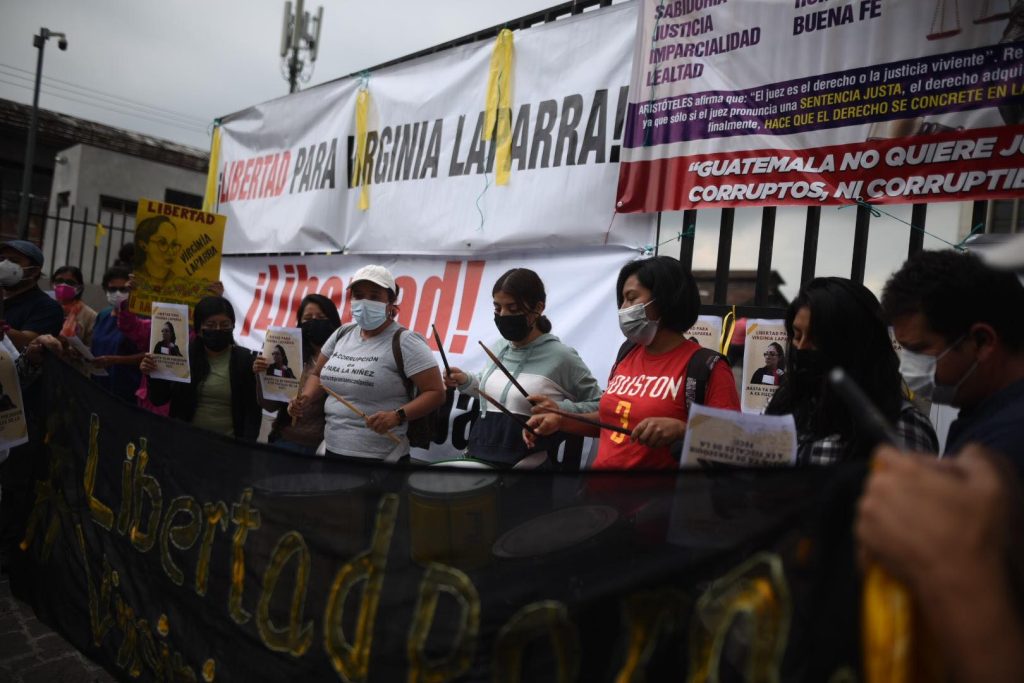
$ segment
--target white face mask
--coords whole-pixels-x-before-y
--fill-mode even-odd
[[[977,359],[970,368],[954,385],[945,385],[937,383],[935,376],[938,361],[958,345],[966,338],[966,333],[938,355],[934,356],[916,352],[903,348],[899,351],[900,363],[900,371],[910,390],[925,399],[929,399],[934,403],[944,405],[954,405],[956,394],[963,383],[967,380],[977,367]]]
[[[658,330],[658,321],[648,319],[646,313],[646,307],[655,301],[651,301],[634,305],[623,309],[619,309],[618,314],[620,329],[627,339],[641,346],[646,346],[651,343]]]
[[[120,308],[120,305],[130,297],[129,292],[111,291],[106,293],[106,298],[109,304],[115,308]]]
[[[25,277],[23,268],[18,264],[4,258],[0,263],[0,287],[9,288],[15,287],[23,281]]]

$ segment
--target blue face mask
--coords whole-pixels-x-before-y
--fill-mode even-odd
[[[386,303],[371,300],[361,299],[352,302],[351,309],[354,320],[361,329],[367,331],[372,331],[381,327],[388,319]]]

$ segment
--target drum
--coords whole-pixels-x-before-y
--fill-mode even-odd
[[[553,511],[523,523],[504,534],[493,546],[493,554],[499,558],[512,559],[542,558],[560,551],[572,549],[602,534],[615,524],[620,515],[613,507],[602,505],[581,505]]]
[[[482,568],[491,560],[490,549],[497,534],[497,505],[499,476],[491,466],[479,461],[467,459],[437,462],[421,471],[408,475],[410,550],[412,559],[421,564],[439,562],[464,570]]]

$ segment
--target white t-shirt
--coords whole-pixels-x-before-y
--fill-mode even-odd
[[[395,322],[382,332],[368,339],[362,339],[358,327],[347,325],[334,332],[320,351],[328,360],[322,369],[320,378],[323,385],[346,399],[369,416],[381,411],[393,411],[409,402],[409,398],[396,364],[392,347],[392,337],[402,328]],[[328,394],[325,409],[326,420],[325,437],[327,450],[341,455],[382,459],[396,451],[396,446],[390,439],[371,430],[362,418]],[[423,337],[407,329],[400,339],[406,377],[410,377],[430,368],[437,370],[437,362]],[[406,435],[407,424],[400,424],[391,431],[403,441],[402,456],[409,451]]]

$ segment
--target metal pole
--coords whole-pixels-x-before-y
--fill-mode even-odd
[[[44,52],[44,48],[48,32],[47,28],[41,28],[40,34],[33,37],[33,45],[38,49],[38,53],[33,102],[30,119],[23,172],[21,194],[19,203],[18,226],[18,239],[26,239],[28,232],[28,223],[29,201],[31,190],[32,171],[34,162],[38,108]]]

